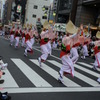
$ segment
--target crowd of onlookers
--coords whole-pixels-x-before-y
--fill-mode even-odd
[[[6,27],[0,27],[0,35],[6,37],[4,38],[8,38],[10,34],[10,28]]]

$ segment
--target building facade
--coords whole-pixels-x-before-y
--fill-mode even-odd
[[[76,14],[77,4],[78,0],[65,0],[61,1],[63,0],[58,0],[57,9],[57,22],[60,23],[68,23],[66,22],[70,19],[74,22],[75,22],[75,18]]]
[[[9,22],[16,21],[18,20],[16,19],[20,19],[22,23],[24,23],[25,15],[25,9],[26,1],[28,0],[6,0],[4,6],[3,14],[3,18],[2,23],[5,24],[9,24]],[[19,4],[21,7],[21,12],[19,13],[17,12],[17,8]]]
[[[4,6],[3,16],[2,23],[4,24],[8,24],[11,19],[11,15],[12,5],[13,0],[6,0]]]
[[[76,19],[75,24],[78,26],[82,23],[85,25],[91,24],[92,25],[98,26],[99,24],[100,17],[99,19],[100,15],[100,0],[78,0],[77,9],[76,15]]]
[[[58,6],[58,0],[53,0],[53,2],[52,13],[52,15],[54,11],[55,12],[55,16],[53,16],[53,20],[56,22],[58,21],[56,20],[57,18]]]
[[[26,25],[28,22],[28,24],[32,24],[36,25],[37,19],[40,18],[41,20],[42,25],[45,21],[46,20],[48,20],[49,13],[50,1],[51,0],[28,0],[26,6],[26,10],[25,21]],[[46,9],[44,12],[42,8],[45,7]],[[45,16],[45,12],[47,15],[48,16]]]
[[[2,20],[4,11],[5,5],[5,1],[7,0],[0,0],[0,4],[1,14],[0,13],[1,17],[1,21]]]
[[[2,0],[0,0],[0,20],[2,16]]]
[[[12,8],[11,21],[15,21],[16,22],[18,20],[20,20],[21,24],[24,24],[25,16],[25,12],[26,10],[25,9],[27,1],[28,0],[14,0],[12,4]]]
[[[56,11],[57,11],[57,8],[58,0],[54,0],[53,3],[53,10]]]

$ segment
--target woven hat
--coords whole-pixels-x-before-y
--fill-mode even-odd
[[[71,34],[77,33],[78,31],[78,27],[77,27],[73,24],[71,20],[70,19],[66,26],[66,31]]]
[[[84,32],[85,36],[88,36],[89,34],[87,30],[85,28]]]
[[[50,27],[49,23],[47,22],[49,21],[45,21],[43,25],[43,28],[49,29]]]
[[[100,38],[100,31],[99,31],[96,33],[96,36],[99,40]]]

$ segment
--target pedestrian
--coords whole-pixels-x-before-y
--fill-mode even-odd
[[[33,46],[35,42],[35,30],[30,30],[29,34],[30,36],[30,41],[32,45]]]
[[[62,83],[63,81],[63,76],[66,75],[70,74],[73,78],[74,76],[74,65],[72,59],[70,57],[70,53],[72,41],[72,37],[73,38],[78,34],[76,33],[79,33],[78,29],[76,29],[74,25],[73,25],[71,21],[69,21],[66,26],[67,35],[66,33],[66,35],[62,40],[61,50],[60,57],[62,61],[62,66],[59,72],[59,76],[58,81]],[[70,33],[73,33],[73,35],[70,35]],[[75,32],[76,34],[74,34]],[[71,26],[73,27],[70,27]],[[73,30],[74,29],[76,30]]]
[[[80,47],[79,37],[78,39],[79,35],[78,33],[76,36],[72,38],[72,47],[70,52],[70,56],[72,60],[73,63],[75,64],[77,61],[79,57],[78,50],[79,45]]]
[[[8,95],[8,92],[1,93],[0,91],[0,100],[11,100],[11,96]]]
[[[10,46],[12,46],[14,41],[15,28],[14,26],[13,26],[10,32]]]
[[[89,57],[88,50],[88,46],[86,45],[88,45],[90,41],[89,38],[85,37],[84,37],[84,42],[82,50],[83,56],[80,57],[83,59],[85,59],[88,55]]]
[[[46,61],[47,58],[49,53],[47,46],[47,44],[49,40],[48,36],[47,33],[48,35],[48,30],[45,29],[47,28],[43,28],[43,30],[40,35],[41,39],[40,42],[40,46],[42,53],[42,55],[38,58],[39,64],[40,68],[41,67],[41,63],[45,61]]]
[[[14,39],[15,37],[15,48],[18,48],[19,44],[19,39],[21,35],[19,27],[17,27],[17,30],[16,28]]]
[[[22,38],[22,42],[21,46],[24,47],[25,47],[25,35],[27,32],[27,28],[25,27],[22,32],[22,36],[21,34]]]
[[[50,27],[48,31],[48,35],[47,33],[48,36],[46,36],[50,39],[49,40],[47,44],[47,48],[50,55],[52,54],[52,48],[51,44],[52,42],[55,38],[55,33],[53,33],[53,29]]]
[[[30,27],[28,31],[25,35],[25,38],[26,48],[24,52],[24,56],[27,56],[28,51],[29,53],[33,54],[33,52],[32,45],[30,41],[31,37],[30,39],[30,33],[28,33],[32,30],[31,29]]]
[[[100,32],[98,31],[96,35],[97,40],[95,41],[95,45],[94,50],[95,60],[93,65],[93,69],[96,70],[97,70],[98,66],[100,69]],[[100,76],[97,80],[98,83],[100,83]]]

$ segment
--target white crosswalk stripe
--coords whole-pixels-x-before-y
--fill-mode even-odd
[[[93,66],[82,62],[77,62],[80,64],[85,66],[89,68],[93,68]],[[100,68],[97,68],[99,72],[100,72]]]
[[[4,79],[4,83],[2,84],[0,84],[0,87],[3,88],[9,88],[7,87],[11,88],[9,87],[14,88],[18,88],[19,87],[15,81],[13,77],[8,70],[9,69],[6,69],[2,71],[5,72],[5,75],[2,75],[2,79]],[[0,62],[1,63],[3,63],[2,59]]]
[[[43,70],[47,72],[49,74],[56,79],[58,79],[59,75],[58,77],[58,72],[54,70],[45,64],[43,62],[42,67],[43,65],[42,70]],[[69,79],[65,77],[64,78],[64,83],[62,83],[66,86],[71,87],[69,86],[74,87],[78,86],[77,87],[81,86],[77,84]],[[39,66],[39,64],[37,60],[31,60],[32,62]]]
[[[74,64],[75,68],[77,68],[85,72],[94,76],[98,78],[100,75],[100,74],[99,74],[95,72],[85,68],[75,64],[75,66]]]
[[[83,87],[79,88],[81,87],[74,88],[70,88],[66,87],[67,88],[60,88],[62,87],[58,88],[60,87],[56,87],[54,88],[19,88],[17,89],[13,88],[2,90],[2,92],[4,92],[8,91],[8,93],[42,93],[40,92],[45,93],[49,93],[54,92],[52,93],[57,92],[57,93],[64,92],[69,92],[67,93],[71,92],[73,93],[73,92],[77,93],[82,92],[100,92],[100,88],[96,87]]]
[[[4,87],[8,88],[7,87],[11,88],[9,87],[14,88],[18,88],[19,87],[14,79],[8,70],[7,68],[6,70],[2,71],[6,73],[6,75],[3,75],[2,78],[3,79],[5,80],[3,84],[0,84],[0,87],[6,88]]]
[[[36,87],[53,87],[47,82],[33,70],[26,64],[20,59],[11,59],[16,65],[26,76]]]
[[[99,84],[95,81],[93,79],[89,78],[87,76],[83,75],[81,73],[75,71],[75,76],[81,80],[91,85],[91,86],[100,86]],[[57,67],[59,67],[60,68],[62,66],[61,64],[55,61],[50,61],[48,60],[48,62],[49,62],[53,64],[56,66],[57,65]],[[79,68],[79,66],[78,65],[75,65],[75,67]],[[80,69],[82,69],[80,68]],[[81,66],[80,66],[81,67]]]

